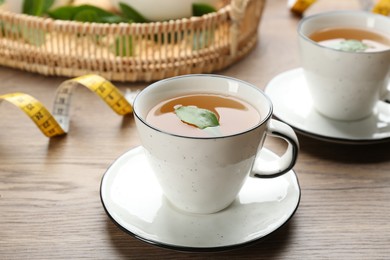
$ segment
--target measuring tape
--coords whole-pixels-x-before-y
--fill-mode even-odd
[[[386,16],[390,15],[390,0],[379,0],[375,1],[371,0],[361,0],[359,1],[362,7],[367,10],[372,9],[370,10],[374,13],[381,14]],[[288,0],[287,4],[290,11],[298,15],[303,15],[304,12],[313,4],[318,0]]]
[[[390,15],[390,0],[379,0],[375,6],[373,7],[372,12],[380,14],[387,16]]]
[[[75,86],[84,86],[96,94],[116,113],[123,116],[132,113],[133,109],[131,104],[138,92],[128,92],[125,97],[113,84],[102,77],[97,75],[92,74],[71,79],[63,82],[57,89],[53,109],[53,113],[50,113],[46,107],[39,101],[30,95],[23,93],[13,93],[2,95],[0,95],[0,103],[3,101],[7,101],[24,111],[37,126],[46,137],[52,137],[62,135],[67,133],[69,129],[69,110],[71,103],[71,99]]]
[[[288,6],[291,12],[292,12],[298,15],[302,15],[306,10],[308,8],[315,2],[317,1],[315,0],[288,0]]]

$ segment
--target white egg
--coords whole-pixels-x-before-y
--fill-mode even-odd
[[[111,0],[112,3],[117,9],[119,12],[119,3],[124,3],[130,6],[136,10],[146,18],[152,21],[160,21],[172,19],[177,19],[192,16],[192,3],[203,3],[215,6],[217,5],[218,0]]]

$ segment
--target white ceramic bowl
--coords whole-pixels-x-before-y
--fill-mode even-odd
[[[216,7],[218,0],[111,0],[113,6],[119,10],[119,3],[124,3],[130,6],[136,10],[146,18],[152,21],[160,21],[174,19],[178,19],[192,16],[192,3],[203,3],[211,5]]]

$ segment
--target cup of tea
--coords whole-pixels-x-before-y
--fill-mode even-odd
[[[140,92],[135,99],[133,104],[135,120],[139,136],[146,153],[146,157],[153,170],[166,198],[177,208],[186,212],[205,214],[218,212],[229,206],[235,199],[248,176],[263,178],[271,178],[279,176],[291,170],[295,163],[297,158],[299,144],[296,136],[291,127],[272,118],[272,104],[270,100],[259,88],[240,80],[222,76],[201,74],[180,76],[159,81],[150,85]],[[285,153],[277,161],[264,161],[259,158],[266,136],[272,136],[284,139],[288,144]]]
[[[388,94],[388,90],[390,70],[390,19],[384,16],[362,11],[335,11],[313,15],[302,19],[298,27],[298,33],[302,67],[313,102],[314,108],[321,114],[333,119],[349,121],[362,119],[371,115],[376,104]]]

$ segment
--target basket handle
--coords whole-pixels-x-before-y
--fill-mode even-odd
[[[245,11],[248,4],[250,0],[231,0],[230,7],[231,5],[230,11],[230,15],[232,22],[231,26],[230,27],[230,52],[231,58],[235,58],[237,56],[237,52],[239,40],[240,30],[239,32],[240,26],[240,24],[245,15]]]

